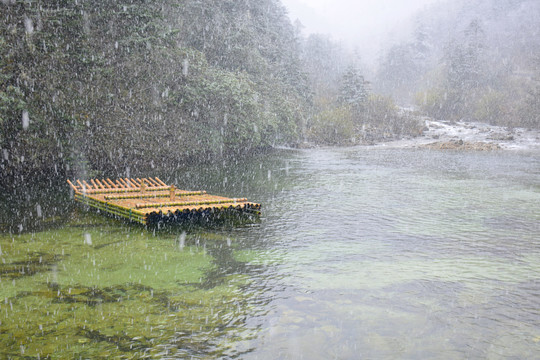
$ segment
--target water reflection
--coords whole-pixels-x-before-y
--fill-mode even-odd
[[[63,182],[59,180],[52,180],[47,184],[40,184],[29,182],[20,184],[16,187],[7,189],[3,188],[3,184],[0,184],[0,232],[6,232],[19,233],[31,231],[37,231],[49,229],[60,226],[68,221],[70,217],[65,214],[72,214],[75,209],[74,204],[70,201],[70,194],[65,187]]]

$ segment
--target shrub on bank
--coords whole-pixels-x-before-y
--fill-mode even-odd
[[[424,123],[419,117],[401,109],[394,104],[391,98],[378,95],[370,95],[361,111],[346,105],[341,106],[328,104],[318,113],[314,117],[308,128],[308,137],[310,141],[317,144],[336,145],[345,145],[355,143],[366,143],[418,136],[422,134]]]
[[[422,120],[406,111],[399,108],[395,105],[391,98],[379,95],[371,95],[368,100],[365,112],[362,114],[360,126],[358,130],[361,139],[367,142],[379,141],[397,139],[404,137],[412,137],[421,135],[424,125]]]
[[[314,116],[312,121],[308,130],[308,136],[309,140],[317,144],[336,145],[349,144],[354,142],[355,132],[355,125],[353,121],[353,115],[349,106],[330,106]]]

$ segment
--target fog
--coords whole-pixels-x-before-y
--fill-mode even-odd
[[[348,0],[283,0],[282,2],[288,10],[291,21],[299,20],[303,27],[304,36],[313,33],[330,34],[336,41],[340,41],[345,45],[361,52],[364,60],[370,63],[375,61],[379,52],[382,44],[390,38],[404,36],[400,29],[407,28],[414,14],[428,5],[433,4],[437,0],[409,0],[405,1],[395,0],[364,0],[360,1]]]

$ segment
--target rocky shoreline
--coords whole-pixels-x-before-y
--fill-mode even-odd
[[[507,150],[535,150],[540,151],[540,130],[536,129],[512,128],[490,125],[482,123],[470,122],[437,121],[429,119],[425,119],[425,129],[422,135],[418,137],[399,140],[386,143],[382,143],[375,146],[414,148],[426,148],[440,150],[488,151]]]
[[[461,140],[454,140],[439,142],[429,143],[431,144],[420,145],[420,147],[425,148],[441,150],[464,150],[487,151],[500,150],[501,146],[495,143],[479,142],[471,142],[465,141]]]

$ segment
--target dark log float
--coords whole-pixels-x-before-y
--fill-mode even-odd
[[[164,223],[181,223],[195,220],[208,219],[230,213],[238,215],[260,215],[261,204],[250,202],[244,198],[230,198],[208,194],[204,191],[193,191],[179,190],[173,185],[168,185],[156,177],[152,178],[135,179],[123,178],[113,181],[109,179],[99,179],[67,181],[74,191],[74,197],[76,201],[97,209],[111,215],[146,225],[156,225]]]

